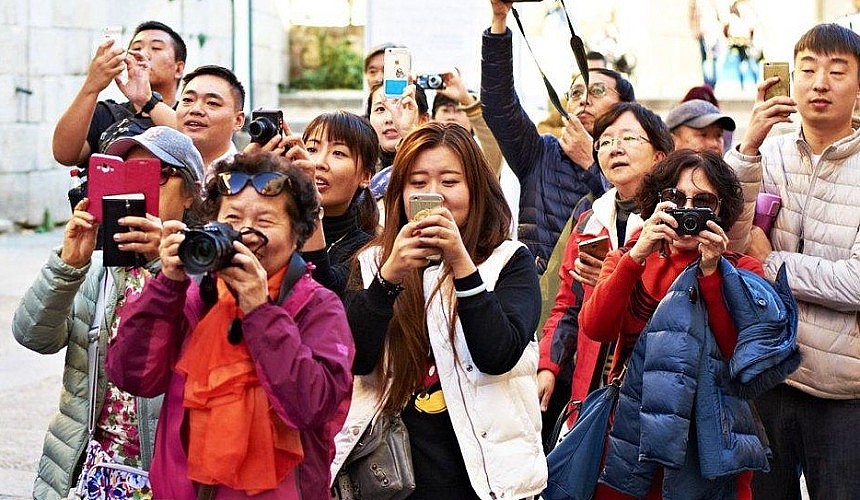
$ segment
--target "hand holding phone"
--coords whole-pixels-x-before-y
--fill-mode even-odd
[[[578,242],[579,252],[584,253],[602,261],[606,256],[610,250],[610,241],[608,235],[604,235]]]
[[[432,193],[417,193],[409,196],[409,217],[411,221],[419,221],[428,216],[433,209],[442,205],[443,198],[440,194]],[[428,261],[438,262],[441,258],[441,255],[433,255],[427,257]]]
[[[779,82],[769,87],[765,93],[765,101],[777,95],[786,96],[790,96],[790,75],[788,62],[780,62],[764,61],[762,68],[763,79],[766,80],[775,76],[779,76]]]
[[[117,25],[115,26],[109,26],[103,29],[103,35],[106,40],[109,39],[114,41],[113,46],[121,48],[125,52],[125,47],[123,43],[122,36],[124,30],[122,26]],[[128,71],[126,67],[119,75],[120,82],[124,84],[128,82]]]
[[[386,98],[396,98],[401,96],[409,83],[409,79],[411,74],[411,53],[408,49],[401,47],[395,47],[393,48],[386,48],[383,58],[383,93]]]

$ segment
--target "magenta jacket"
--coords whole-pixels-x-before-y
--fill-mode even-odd
[[[329,499],[329,466],[334,456],[333,438],[343,425],[350,402],[354,345],[341,300],[332,292],[322,287],[306,273],[295,283],[292,293],[282,306],[271,303],[262,305],[243,317],[242,325],[244,337],[256,366],[258,376],[273,408],[284,421],[300,430],[305,458],[293,475],[288,476],[277,489],[252,497],[257,500],[302,498],[307,499]],[[185,414],[183,406],[184,377],[173,370],[184,348],[187,337],[202,317],[204,310],[197,285],[190,280],[177,282],[160,275],[145,286],[142,296],[125,310],[117,337],[109,348],[106,361],[108,377],[120,388],[135,395],[150,397],[166,393],[157,429],[154,456],[150,473],[155,499],[197,500],[196,488],[187,477],[187,460],[181,431]],[[217,499],[249,498],[241,492],[219,487]]]

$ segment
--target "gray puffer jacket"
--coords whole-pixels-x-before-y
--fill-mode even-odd
[[[67,346],[59,411],[49,424],[32,496],[40,500],[65,498],[79,475],[87,443],[88,399],[88,370],[87,337],[101,285],[101,278],[106,269],[101,264],[101,252],[95,252],[89,265],[79,269],[67,265],[59,258],[59,249],[52,251],[48,261],[22,299],[14,314],[12,329],[16,340],[24,347],[43,354],[53,354]],[[125,289],[127,273],[123,268],[110,268],[114,285],[105,301],[106,309],[100,336],[100,355],[96,415],[100,414],[106,388],[104,365],[108,327],[114,319],[118,292]],[[138,398],[137,402],[142,465],[148,469],[151,458],[157,419],[161,403],[161,397],[154,399]],[[147,266],[152,273],[159,268],[160,262],[156,260]]]

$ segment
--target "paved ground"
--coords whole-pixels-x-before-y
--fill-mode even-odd
[[[37,462],[41,454],[42,443],[48,421],[57,410],[64,351],[56,355],[40,355],[20,347],[12,338],[10,326],[11,318],[20,298],[46,259],[50,248],[61,243],[62,232],[57,230],[46,234],[22,233],[0,235],[0,326],[0,424],[0,500],[31,498],[32,487]]]

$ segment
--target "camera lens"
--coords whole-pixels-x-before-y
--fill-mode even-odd
[[[432,89],[436,89],[441,88],[443,83],[441,75],[435,74],[433,75],[429,75],[427,79],[428,87]]]
[[[699,225],[697,217],[691,215],[683,218],[682,222],[684,229],[687,233],[694,234],[698,232],[697,230]]]
[[[229,264],[235,252],[232,245],[233,241],[241,240],[238,232],[225,224],[215,223],[208,225],[201,229],[191,229],[187,231],[185,239],[180,245],[178,251],[179,257],[189,274],[201,274],[221,269]]]
[[[250,122],[248,126],[248,132],[253,142],[264,144],[273,138],[278,132],[278,127],[273,121],[265,117],[260,117]]]

